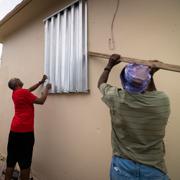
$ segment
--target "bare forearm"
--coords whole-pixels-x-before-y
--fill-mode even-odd
[[[48,95],[48,90],[49,89],[45,88],[41,95],[41,97],[37,98],[34,103],[37,104],[42,104],[40,105],[44,104]]]
[[[152,77],[147,89],[147,91],[156,91],[156,87],[154,82],[154,78]]]
[[[41,96],[42,102],[44,105],[44,101],[45,102],[48,95],[48,89],[45,88],[45,89]]]
[[[153,68],[152,66],[150,70],[151,80],[148,86],[147,91],[156,91],[157,90],[155,85],[154,78],[154,74],[160,69],[156,67],[156,64]],[[154,61],[149,61],[152,62],[160,62],[156,60],[152,60]]]
[[[120,55],[115,54],[111,55],[111,56],[108,63],[104,69],[104,70],[100,77],[98,81],[98,89],[102,83],[106,83],[108,79],[110,71],[111,71],[112,67],[113,67],[121,62],[120,59]]]
[[[110,71],[111,71],[112,67],[107,65],[104,69],[104,70],[100,77],[98,81],[98,89],[102,83],[106,83],[108,79]]]
[[[41,84],[40,82],[39,82],[35,84],[29,88],[29,91],[33,91],[37,89]]]
[[[47,75],[43,75],[42,79],[37,83],[29,88],[29,91],[34,91],[35,90],[42,84],[46,81],[47,77]]]

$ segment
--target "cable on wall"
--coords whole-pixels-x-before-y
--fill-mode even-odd
[[[115,44],[114,33],[114,25],[115,19],[117,15],[117,13],[119,9],[120,0],[117,0],[117,4],[113,17],[111,25],[111,36],[108,41],[109,45],[109,49],[112,50],[116,49],[115,48]]]

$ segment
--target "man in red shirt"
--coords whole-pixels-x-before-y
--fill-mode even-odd
[[[7,167],[6,171],[5,180],[11,180],[12,174],[15,166],[18,161],[21,171],[21,180],[28,180],[29,178],[33,151],[34,141],[34,104],[39,104],[43,105],[46,100],[48,94],[48,90],[51,89],[51,84],[47,84],[43,91],[40,98],[31,93],[33,91],[39,87],[40,85],[44,83],[48,76],[44,75],[41,81],[34,85],[28,89],[23,89],[23,84],[21,80],[17,78],[15,78],[11,79],[8,83],[9,89],[13,90],[12,97],[14,103],[15,113],[15,114],[12,120],[7,149]]]

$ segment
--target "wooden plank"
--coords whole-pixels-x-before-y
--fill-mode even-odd
[[[160,69],[172,71],[176,72],[180,72],[180,66],[178,65],[174,65],[161,62],[158,61],[156,62],[152,60],[142,60],[133,58],[125,57],[121,57],[121,59],[120,59],[122,62],[131,63],[141,64],[146,65],[150,67],[156,67]],[[111,55],[107,54],[100,53],[94,52],[89,52],[88,55],[94,57],[100,58],[109,59]]]

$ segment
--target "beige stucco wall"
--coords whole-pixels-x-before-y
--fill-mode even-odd
[[[99,77],[106,63],[106,60],[100,59],[89,59],[89,78],[90,94],[50,95],[43,106],[36,105],[35,126],[36,142],[34,150],[33,163],[32,168],[39,180],[108,180],[109,166],[111,157],[110,134],[110,118],[108,109],[100,100],[101,96],[96,86]],[[125,56],[146,59],[158,59],[171,64],[180,64],[180,53],[179,49],[180,45],[180,1],[176,0],[120,0],[120,6],[115,23],[114,27],[116,50],[109,50],[108,44],[108,40],[110,36],[110,27],[116,4],[116,0],[88,0],[88,29],[89,33],[88,42],[89,50],[108,53],[118,52]],[[10,123],[13,115],[13,105],[11,99],[11,92],[7,87],[7,82],[10,78],[15,76],[21,78],[27,87],[38,81],[43,73],[44,57],[44,32],[42,20],[54,10],[63,7],[65,3],[60,2],[58,6],[49,8],[48,12],[42,14],[22,27],[12,34],[8,36],[4,42],[3,55],[3,60],[0,70],[0,100],[1,104],[0,109],[0,151],[6,154],[6,146]],[[180,105],[180,74],[161,70],[157,73],[156,80],[157,88],[164,91],[169,95],[171,102],[171,115],[169,120],[165,142],[166,142],[166,156],[168,169],[172,180],[179,180],[180,174],[179,170],[180,158],[180,145],[178,139],[180,135],[179,126],[180,128],[180,113],[179,109]],[[109,83],[119,86],[119,72],[123,65],[123,63],[114,68],[110,76]],[[40,89],[34,93],[40,95]]]

